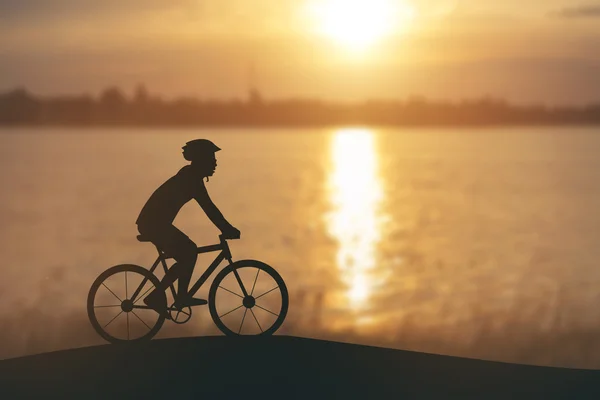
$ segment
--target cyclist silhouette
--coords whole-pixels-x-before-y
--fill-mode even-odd
[[[197,245],[186,235],[173,225],[173,221],[183,205],[193,199],[197,201],[209,218],[227,239],[238,239],[241,232],[230,224],[211,200],[202,179],[213,175],[217,165],[215,153],[221,149],[209,140],[203,139],[197,139],[186,143],[183,149],[183,156],[190,164],[180,169],[178,173],[161,185],[151,196],[144,206],[136,222],[141,235],[157,246],[161,251],[173,258],[176,262],[165,275],[159,286],[144,299],[146,305],[163,315],[169,314],[163,299],[164,293],[174,281],[178,280],[176,307],[182,307],[207,304],[207,300],[194,298],[188,294],[188,288],[197,259]]]

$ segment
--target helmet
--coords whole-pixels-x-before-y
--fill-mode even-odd
[[[198,139],[187,142],[183,149],[183,155],[186,160],[190,161],[202,159],[208,156],[213,154],[221,149],[214,144],[210,141],[206,139]]]

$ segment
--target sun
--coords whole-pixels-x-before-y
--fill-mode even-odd
[[[315,0],[308,6],[315,19],[319,33],[335,42],[339,45],[349,50],[363,50],[369,48],[386,37],[403,30],[414,15],[414,9],[404,0]]]

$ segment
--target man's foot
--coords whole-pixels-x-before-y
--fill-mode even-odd
[[[164,300],[164,294],[157,290],[154,290],[148,295],[144,298],[143,302],[149,307],[154,310],[159,314],[166,318],[170,318],[167,308],[166,302]]]
[[[175,303],[175,307],[180,309],[186,307],[191,307],[201,305],[206,305],[208,302],[204,299],[196,298],[186,295],[182,296],[180,296]]]

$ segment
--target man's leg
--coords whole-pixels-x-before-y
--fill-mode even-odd
[[[179,280],[177,293],[178,297],[184,296],[187,298],[188,287],[191,279],[197,258],[197,247],[193,241],[186,235],[174,226],[170,225],[157,232],[152,238],[155,245],[163,251],[166,255],[175,259],[176,263],[168,270],[157,289],[148,295],[146,303],[150,306],[157,303],[162,297],[162,295],[175,280]],[[166,312],[166,310],[156,310],[160,312]]]
[[[188,246],[188,248],[184,250],[183,248],[176,258],[177,263],[172,266],[171,269],[175,268],[177,270],[173,273],[177,275],[178,285],[177,294],[178,298],[183,298],[188,297],[188,289],[197,259],[197,246],[190,240],[192,246]]]
[[[171,283],[178,279],[178,294],[186,295],[191,278],[197,259],[197,246],[190,238],[174,226],[170,226],[165,232],[166,240],[160,242],[164,242],[158,246],[169,256],[173,258],[176,262],[169,270],[164,279],[165,283],[161,285],[165,291]]]
[[[189,283],[190,283],[197,257],[197,252],[194,247],[194,253],[186,252],[173,257],[176,261],[169,269],[161,281],[158,290],[165,291],[178,279],[178,289],[177,293],[186,294],[188,290]]]

